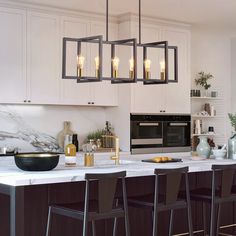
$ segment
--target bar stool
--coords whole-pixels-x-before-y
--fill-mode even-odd
[[[220,220],[220,216],[221,204],[223,203],[236,201],[236,194],[232,193],[232,187],[236,168],[236,164],[231,165],[212,165],[212,179],[211,188],[201,188],[190,191],[190,196],[191,200],[198,201],[202,202],[203,210],[203,214],[204,236],[207,232],[206,221],[206,205],[207,203],[211,205],[210,229],[210,236],[215,236],[219,234]],[[216,206],[218,206],[217,217],[217,226],[215,220]],[[216,181],[218,173],[221,176],[220,181]]]
[[[88,222],[92,222],[92,228],[93,236],[96,234],[95,229],[95,221],[97,220],[114,218],[113,235],[114,236],[116,235],[117,218],[124,217],[125,219],[125,228],[126,236],[130,235],[128,215],[126,188],[125,182],[126,170],[121,172],[101,174],[86,174],[85,177],[86,182],[85,197],[85,201],[84,206],[81,207],[81,204],[70,204],[49,206],[48,219],[47,225],[46,236],[50,236],[51,219],[51,215],[55,214],[73,218],[83,221],[83,236],[88,236]],[[93,181],[98,181],[98,196],[97,201],[91,201],[89,197],[90,196],[89,192],[90,182]],[[123,202],[122,206],[116,204],[115,197],[117,182],[120,177],[122,184],[122,197]]]
[[[135,198],[128,198],[128,206],[146,209],[152,211],[153,215],[153,231],[152,236],[156,236],[157,234],[158,213],[164,211],[171,211],[170,217],[169,232],[169,236],[173,235],[172,234],[173,222],[174,214],[174,210],[187,208],[189,235],[193,236],[193,231],[191,213],[190,199],[189,190],[188,171],[188,167],[182,167],[184,168],[170,169],[155,169],[154,174],[155,172],[155,191],[154,195],[143,196]],[[185,178],[185,192],[186,198],[180,199],[178,197],[182,176],[186,177]],[[166,180],[165,189],[165,194],[161,195],[159,192],[159,176],[164,175]]]

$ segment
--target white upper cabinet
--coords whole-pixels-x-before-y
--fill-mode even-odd
[[[169,45],[178,47],[178,83],[170,83],[162,85],[144,85],[139,83],[132,85],[131,95],[131,113],[157,113],[186,114],[190,114],[190,98],[189,94],[190,88],[190,75],[189,70],[190,66],[189,59],[189,52],[190,34],[188,30],[174,29],[165,26],[153,26],[143,25],[142,30],[142,43],[161,41],[168,41]],[[155,52],[149,49],[148,58],[152,60],[151,69],[151,78],[157,78],[160,73],[160,65],[158,64],[161,60],[158,56],[158,52]],[[173,80],[174,74],[173,67],[174,69],[174,62],[173,57],[174,55],[173,50],[169,50],[169,79]],[[138,67],[142,69],[142,60],[138,63]],[[142,71],[138,70],[138,77],[142,76]],[[155,57],[158,57],[157,64],[155,65]],[[142,58],[142,54],[137,57]]]
[[[18,10],[12,9],[0,8],[0,28],[1,32],[0,43],[0,84],[1,82],[0,91],[0,103],[21,103],[26,102],[26,38],[26,14],[24,10]]]
[[[103,82],[91,83],[91,87],[92,101],[93,101],[95,105],[106,106],[117,106],[118,104],[118,92],[117,85],[113,83],[112,85],[110,81],[101,81]],[[111,49],[110,45],[104,45],[103,48],[103,76],[106,77],[111,77]],[[103,40],[105,40],[105,25],[104,23],[96,22],[92,22],[91,27],[90,34],[93,35],[103,35]],[[91,56],[90,73],[93,77],[95,73],[95,65],[94,60],[98,55],[98,48],[95,44],[91,46]],[[116,40],[118,39],[117,32],[117,26],[113,24],[109,26],[109,40]]]
[[[189,67],[190,69],[189,58],[189,53],[190,47],[189,49],[190,36],[188,31],[177,30],[169,28],[165,28],[163,31],[163,40],[168,40],[169,45],[178,46],[178,83],[170,83],[167,85],[165,85],[166,97],[165,104],[165,108],[166,112],[171,113],[181,113],[190,114],[190,97],[189,93],[190,89],[190,74]],[[173,57],[170,53],[169,60],[170,65],[173,65]],[[171,72],[172,66],[169,71]],[[172,74],[170,72],[170,77]]]
[[[91,88],[89,83],[79,83],[75,80],[65,79],[61,79],[61,104],[78,105],[87,105],[91,103]],[[62,48],[62,38],[64,37],[79,38],[88,36],[89,28],[89,24],[85,21],[78,18],[63,17],[61,23],[62,32],[61,43],[61,50]],[[68,43],[67,48],[67,60],[66,71],[67,75],[73,76],[77,75],[76,67],[77,67],[77,43]],[[82,50],[81,54],[85,57],[85,67],[83,72],[86,76],[89,71],[89,54],[87,44],[82,44]],[[62,78],[62,73],[59,77]],[[62,59],[62,54],[61,56]],[[62,53],[62,49],[61,52]]]
[[[57,16],[33,12],[28,13],[27,36],[28,42],[27,46],[28,70],[27,68],[28,76],[28,95],[29,93],[28,99],[31,103],[38,104],[58,104],[60,96],[59,91],[59,80],[60,76],[59,72],[60,66],[61,61],[60,61],[59,38],[59,20]]]
[[[158,113],[164,109],[165,95],[163,89],[163,85],[145,85],[141,82],[136,83],[138,84],[133,84],[131,91],[132,94],[131,99],[132,99],[131,104],[131,113]],[[144,43],[160,41],[160,29],[154,27],[148,26],[142,27],[142,43]],[[144,50],[138,49],[138,78],[143,78],[143,51]],[[148,57],[154,64],[156,55],[159,53],[155,51],[148,51]],[[154,66],[151,64],[152,68],[151,73],[151,77],[156,78],[157,74]],[[138,33],[138,29],[136,25],[133,35],[137,38]]]

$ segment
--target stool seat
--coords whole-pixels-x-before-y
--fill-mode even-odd
[[[51,206],[51,209],[52,213],[58,214],[66,216],[77,219],[83,220],[85,214],[84,209],[84,204],[78,203],[74,203],[76,204],[69,204],[55,205]],[[88,213],[88,221],[97,220],[99,220],[113,218],[118,217],[116,218],[124,217],[124,209],[122,208],[114,207],[108,214],[107,212],[101,213],[98,212],[98,202],[96,201],[91,201],[90,203],[89,201],[90,210]]]
[[[191,191],[190,192],[190,196],[191,200],[198,201],[202,201],[211,202],[212,200],[212,190],[209,188],[198,188],[200,189],[195,189]],[[215,189],[215,203],[219,203],[226,202],[235,201],[236,197],[236,193],[226,197],[221,197],[221,193],[220,189]],[[236,189],[235,190],[236,192]]]
[[[151,210],[154,210],[154,194],[148,194],[150,195],[145,195],[137,197],[132,198],[128,198],[128,205],[132,207],[141,208],[147,208]],[[157,210],[158,212],[163,211],[165,211],[173,209],[177,209],[186,208],[187,206],[186,200],[181,199],[177,199],[175,203],[169,204],[165,204],[165,195],[159,195],[158,198],[159,201],[157,206]]]

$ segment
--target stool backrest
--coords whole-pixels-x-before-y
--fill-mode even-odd
[[[159,176],[163,175],[166,176],[165,196],[165,202],[164,202],[166,205],[171,204],[177,201],[178,195],[179,193],[181,180],[183,175],[184,175],[185,178],[186,190],[187,191],[189,187],[188,184],[188,167],[182,167],[184,168],[168,169],[155,169],[156,180],[155,181],[155,198],[157,201],[158,203],[158,182]]]
[[[85,203],[85,210],[89,211],[88,210],[89,206],[89,185],[90,181],[92,181],[96,180],[98,183],[98,213],[106,213],[111,211],[113,207],[114,203],[114,199],[116,191],[117,183],[117,181],[120,177],[122,180],[123,197],[125,196],[126,198],[126,193],[125,182],[124,178],[126,175],[126,171],[121,171],[123,172],[107,173],[102,173],[86,174],[85,177],[86,182]]]
[[[212,177],[212,190],[213,190],[212,194],[215,195],[216,183],[216,174],[219,173],[220,173],[221,177],[220,188],[220,197],[229,197],[231,194],[231,192],[233,184],[234,177],[236,169],[236,164],[233,164],[229,165],[212,165],[213,176]]]

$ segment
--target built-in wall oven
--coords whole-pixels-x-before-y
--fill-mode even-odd
[[[131,114],[130,120],[131,134],[131,153],[134,154],[154,153],[163,152],[172,152],[191,151],[191,119],[190,115],[151,115]]]

